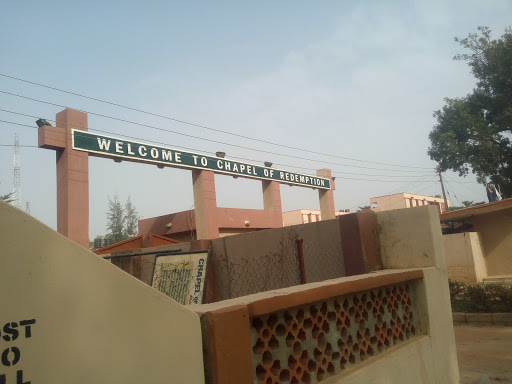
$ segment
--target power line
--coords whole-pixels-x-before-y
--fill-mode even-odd
[[[448,182],[448,180],[446,180],[444,181],[448,188],[447,187],[447,191],[449,195],[451,195],[449,190],[448,189],[451,189],[455,198],[459,204],[459,206],[462,206],[462,204],[460,200],[458,198],[456,194],[454,189],[453,188]]]
[[[380,170],[385,170],[395,172],[417,172],[419,171],[405,170],[397,170],[381,168],[370,167],[351,165],[319,160],[281,153],[274,152],[265,150],[255,149],[243,146],[205,138],[187,134],[163,128],[114,117],[98,113],[76,109],[77,111],[100,117],[144,127],[188,137],[204,141],[216,143],[233,147],[235,147],[257,152],[266,153],[278,156],[283,156],[303,160],[322,163],[365,169]],[[62,105],[37,99],[0,90],[1,93],[33,101],[63,108],[69,108],[66,106]]]
[[[163,128],[114,117],[98,113],[76,109],[77,111],[100,117],[144,127],[160,131],[171,133],[204,141],[211,143],[215,143],[257,152],[272,154],[272,155],[288,157],[296,159],[328,164],[364,169],[381,170],[396,172],[417,172],[419,171],[407,170],[400,170],[381,168],[369,167],[352,165],[332,162],[297,156],[288,154],[280,153],[264,150],[256,149],[248,147],[205,138],[187,134]],[[68,108],[67,106],[29,97],[12,93],[10,92],[0,90],[1,93],[49,105],[56,106],[62,108]]]
[[[39,148],[38,146],[28,145],[20,145],[22,144],[18,145],[18,147],[26,147],[35,148]],[[12,144],[0,144],[0,146],[5,147],[13,147],[16,145]]]
[[[426,182],[432,181],[433,179],[432,175],[428,174],[424,174],[426,175],[421,176],[417,179],[404,185],[394,189],[390,191],[383,196],[390,195],[398,193],[398,191],[402,190],[402,192],[406,188],[411,188],[414,186],[418,186],[425,183]],[[358,207],[361,205],[366,203],[366,201],[364,201],[350,208],[351,209]],[[381,201],[385,201],[391,198],[391,196],[390,196],[385,199]],[[422,179],[426,177],[430,179],[428,180]]]
[[[88,127],[86,128],[109,134],[122,136],[137,140],[147,141],[159,144],[166,145],[170,145],[170,144],[158,141],[148,140],[138,137],[131,136],[103,130],[95,129]],[[406,178],[415,177],[417,176],[397,175],[372,175],[339,171],[332,171],[337,173],[333,176],[340,177],[338,174],[348,174],[362,176],[366,176],[395,177],[399,177]],[[0,111],[32,118],[36,119],[39,117],[35,116],[26,114],[3,109],[0,109]],[[303,169],[316,170],[316,168],[299,167],[290,165],[275,163],[278,165],[293,168]],[[5,123],[16,124],[36,129],[32,126],[0,120]],[[236,157],[236,158],[255,162],[259,162],[260,160],[249,159],[240,157]],[[179,147],[181,148],[190,150],[195,151],[200,151],[192,148],[183,147]],[[382,182],[394,182],[389,180],[382,180]],[[359,179],[353,178],[353,180],[368,180],[366,179]],[[55,120],[51,119],[45,119],[50,121],[55,122]],[[392,170],[390,171],[397,172],[397,170]],[[82,128],[81,126],[76,128]]]
[[[39,83],[0,73],[0,76],[23,82],[45,88],[87,99],[103,103],[141,113],[169,120],[175,122],[233,136],[284,148],[335,158],[380,165],[393,166],[405,168],[428,169],[427,167],[408,166],[395,164],[370,161],[347,157],[319,152],[291,146],[287,145],[274,143],[269,141],[235,133],[224,130],[218,129],[203,125],[154,113],[116,103],[101,99],[54,87]],[[178,134],[182,134],[184,133],[172,132]],[[194,137],[194,136],[183,134],[187,136]],[[230,146],[232,144],[223,143]],[[14,95],[20,97],[24,96]],[[9,94],[11,93],[5,92],[3,92]]]
[[[446,177],[450,180],[456,183],[460,184],[464,187],[470,191],[474,194],[478,194],[480,196],[484,196],[484,200],[485,199],[488,197],[482,193],[477,192],[465,185],[466,184],[470,184],[465,182],[460,182],[445,174],[445,178]],[[474,186],[474,183],[470,183],[473,184]]]
[[[341,176],[335,176],[338,178],[345,180],[357,180],[361,181],[382,182],[403,182],[406,180],[391,180],[369,179],[353,178]],[[2,120],[0,122],[26,127],[33,129],[37,129],[37,127],[25,124],[13,122]],[[145,139],[140,138],[123,135],[121,133],[121,136],[129,137],[138,140],[143,140]],[[160,144],[167,145],[166,143],[157,142],[150,140],[145,140],[145,141],[156,143]],[[116,134],[111,132],[105,131],[101,131],[109,134]],[[55,129],[49,130],[56,132],[61,132]],[[0,145],[3,146],[13,146],[11,145]],[[28,147],[38,147],[36,146],[25,146]],[[256,162],[258,160],[250,160]],[[403,177],[408,177],[407,175]],[[361,175],[364,176],[364,174]]]

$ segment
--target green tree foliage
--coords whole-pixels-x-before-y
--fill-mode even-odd
[[[132,237],[137,235],[138,229],[138,221],[139,217],[137,212],[131,201],[129,196],[125,205],[125,235],[128,237]]]
[[[138,227],[138,221],[139,217],[135,207],[134,207],[129,196],[123,208],[119,198],[116,194],[112,199],[108,197],[107,228],[107,237],[111,239],[113,243],[118,242],[137,235]]]
[[[113,242],[118,242],[126,239],[127,237],[125,234],[125,224],[126,220],[124,210],[121,204],[117,195],[114,195],[113,199],[108,197],[107,227],[107,236],[112,239]]]
[[[471,168],[480,183],[492,182],[500,186],[504,196],[508,197],[512,196],[512,149],[510,140],[512,133],[512,28],[507,28],[500,39],[491,40],[491,30],[486,27],[478,27],[478,33],[470,34],[467,38],[455,39],[468,53],[457,55],[453,59],[466,61],[477,80],[477,85],[473,92],[465,97],[451,99],[446,97],[444,108],[433,113],[438,121],[429,135],[431,143],[428,153],[432,159],[438,162],[441,171],[452,170],[458,172],[460,176],[466,176]]]
[[[7,203],[10,203],[14,201],[13,196],[13,192],[12,192],[5,195],[0,195],[0,201],[3,201]]]
[[[449,207],[448,211],[453,211],[479,205],[485,204],[485,201],[478,202],[474,203],[473,201],[462,201],[462,206],[453,206]]]

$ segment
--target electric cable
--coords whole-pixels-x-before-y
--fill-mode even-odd
[[[264,150],[256,149],[248,147],[205,138],[187,134],[163,128],[119,118],[89,111],[74,109],[78,111],[100,117],[144,127],[160,131],[171,133],[204,141],[240,148],[251,151],[266,153],[278,156],[290,157],[296,159],[309,161],[343,166],[356,168],[378,170],[383,170],[395,172],[417,172],[419,171],[405,170],[398,170],[382,168],[359,166],[333,162],[314,159],[281,153]],[[2,93],[29,100],[62,108],[69,108],[66,106],[37,99],[0,90],[0,93]],[[420,168],[423,169],[430,169],[428,168]],[[402,167],[408,167],[407,165]]]
[[[405,180],[387,180],[369,179],[353,178],[341,176],[336,176],[337,178],[349,180],[369,181],[374,182],[405,182]],[[35,127],[25,124],[12,122],[4,120],[0,120],[0,122],[26,127],[33,129],[37,129],[39,128]],[[51,131],[57,132],[61,132],[57,130],[52,130]],[[33,146],[31,147],[36,147],[37,149],[37,146]],[[111,133],[109,132],[104,132],[107,133]],[[145,141],[149,141],[151,140],[147,140]],[[134,138],[137,139],[139,138]],[[9,145],[4,145],[7,146]]]
[[[421,176],[417,179],[404,185],[394,189],[384,194],[384,196],[390,195],[398,193],[398,191],[402,190],[402,191],[408,188],[416,187],[420,185],[433,180],[434,179],[431,174],[428,174]],[[350,209],[353,209],[360,206],[361,205],[366,203],[366,201],[364,201],[351,207]],[[392,197],[390,196],[385,199],[382,201],[386,201]],[[429,180],[424,180],[425,177],[429,178]]]
[[[98,129],[94,129],[90,127],[86,127],[89,129],[100,132],[115,135],[117,135],[137,140],[147,141],[163,145],[170,145],[170,144],[162,142],[144,139],[139,137],[130,136],[125,134],[116,133]],[[340,171],[332,171],[333,173],[336,172],[336,178],[339,173],[363,176],[400,177],[404,178],[413,177],[417,176],[397,175],[372,175],[355,173]],[[37,116],[16,112],[10,110],[0,109],[0,111],[12,114],[19,115],[36,119],[38,118]],[[280,163],[281,164],[275,163],[278,165],[287,167],[292,168],[303,169],[316,170],[316,168],[311,168],[288,165]],[[261,160],[257,160],[240,157],[235,158],[251,161],[258,162]],[[181,146],[176,146],[185,149],[195,151],[201,151],[199,150],[185,147]],[[55,122],[55,119],[47,119],[45,120]],[[7,123],[16,124],[16,123],[4,121],[2,121]],[[381,180],[384,182],[393,182],[386,180]],[[388,170],[393,172],[397,172],[397,170]],[[35,128],[37,127],[28,126],[31,128]],[[78,128],[83,128],[81,127],[75,126]],[[75,127],[72,124],[71,127]]]
[[[229,135],[266,144],[277,146],[284,148],[335,158],[380,165],[393,166],[408,168],[425,169],[429,169],[426,167],[410,166],[370,161],[319,152],[291,146],[287,145],[274,143],[270,141],[256,138],[231,132],[224,130],[218,129],[203,125],[150,112],[97,98],[88,96],[35,82],[0,73],[0,76],[18,81],[23,82],[45,88],[87,99],[103,103],[152,116],[158,117],[179,123]],[[15,94],[11,94],[20,97],[24,97]],[[184,134],[182,133],[173,132],[177,134]],[[1,91],[8,94],[11,93]],[[101,116],[104,117],[111,118],[106,116]]]

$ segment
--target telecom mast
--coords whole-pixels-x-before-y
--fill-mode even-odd
[[[20,165],[19,142],[19,137],[15,132],[14,137],[14,156],[13,160],[14,166],[13,191],[13,200],[12,204],[21,210],[21,198],[20,175]]]

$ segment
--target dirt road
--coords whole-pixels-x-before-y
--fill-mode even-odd
[[[490,378],[491,383],[512,383],[512,327],[496,326],[482,326],[482,327],[463,325],[458,325],[454,327],[456,340],[458,360],[461,379],[461,384],[473,384],[485,374]]]

